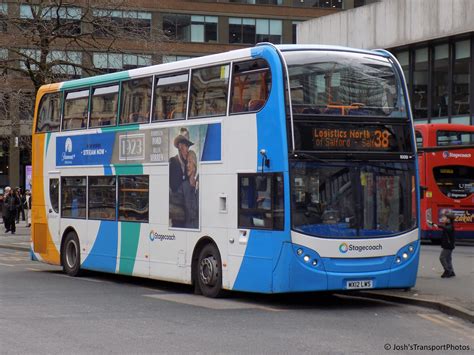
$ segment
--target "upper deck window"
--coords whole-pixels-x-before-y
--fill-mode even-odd
[[[84,90],[66,93],[65,97],[64,110],[64,114],[62,126],[63,130],[79,129],[88,127],[87,126],[88,111],[89,93],[89,89]]]
[[[154,99],[154,108],[152,120],[153,121],[169,119],[184,119],[186,116],[186,110],[188,87],[188,81],[189,73],[182,73],[180,74],[176,74],[172,76],[160,77],[156,79]]]
[[[289,69],[293,113],[299,115],[309,114],[314,115],[366,116],[407,117],[405,102],[399,79],[388,59],[380,56],[367,54],[335,51],[296,51],[284,53]]]
[[[92,95],[90,125],[88,126],[93,127],[110,126],[116,124],[117,109],[118,99],[118,85],[111,85],[113,86],[95,88]]]
[[[153,79],[152,77],[130,80],[122,83],[120,124],[143,123],[149,122]]]
[[[192,117],[226,115],[227,97],[229,74],[229,65],[220,65],[216,66],[194,70],[192,73],[192,80],[190,98],[190,111],[189,116]]]
[[[474,144],[474,132],[458,131],[437,131],[437,145],[440,146],[463,145],[467,145]]]
[[[60,112],[61,108],[60,99],[60,93],[53,93],[51,94],[47,94],[43,96],[39,105],[37,123],[36,132],[50,132],[59,131],[60,123]]]
[[[269,96],[271,85],[271,73],[267,63],[261,59],[250,61],[235,63],[233,67],[232,90],[231,109],[231,113],[235,113],[257,111],[261,109],[264,105]]]

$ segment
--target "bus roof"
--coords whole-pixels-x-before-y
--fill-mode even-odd
[[[371,51],[340,46],[320,45],[274,45],[270,43],[260,43],[253,47],[234,50],[210,55],[187,59],[180,61],[155,65],[94,76],[67,81],[60,82],[53,85],[49,84],[42,86],[41,92],[50,91],[54,88],[58,87],[62,90],[76,89],[85,86],[102,84],[114,81],[125,80],[143,76],[156,74],[157,72],[165,74],[169,72],[173,72],[186,69],[190,67],[209,66],[207,65],[229,62],[233,60],[248,58],[252,56],[252,50],[261,47],[273,47],[283,51],[316,50],[341,51],[366,54],[377,55],[385,57],[389,55],[383,51]]]
[[[418,124],[415,123],[415,129],[432,131],[436,130],[451,131],[459,131],[474,132],[474,126],[470,125],[462,124],[440,123]]]

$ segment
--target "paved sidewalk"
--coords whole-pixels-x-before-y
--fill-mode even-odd
[[[438,309],[446,313],[461,317],[474,323],[474,245],[458,245],[453,253],[453,261],[456,277],[447,279],[439,278],[443,270],[439,261],[440,247],[427,244],[422,244],[418,277],[416,286],[409,291],[397,290],[369,291],[354,293],[361,296],[384,299],[391,301],[407,303]],[[20,222],[15,235],[5,234],[2,226],[0,230],[0,248],[6,248],[30,251],[30,228],[25,227],[24,222]]]

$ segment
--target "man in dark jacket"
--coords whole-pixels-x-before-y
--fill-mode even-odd
[[[2,210],[2,216],[5,228],[5,233],[7,233],[10,231],[9,224],[8,213],[9,215],[8,207],[6,203],[6,200],[11,191],[11,189],[8,185],[7,187],[5,187],[3,199]]]
[[[443,278],[447,278],[454,277],[455,275],[452,264],[452,252],[455,247],[454,226],[454,222],[455,216],[451,213],[445,213],[441,218],[442,225],[435,224],[431,222],[428,223],[435,227],[442,229],[441,245],[442,249],[440,256],[440,261],[445,271],[441,276]]]
[[[15,234],[16,230],[16,225],[15,225],[17,213],[18,209],[20,205],[20,200],[16,191],[12,190],[11,190],[6,197],[4,201],[6,205],[7,215],[7,223],[8,225],[7,230],[11,231],[12,234]]]

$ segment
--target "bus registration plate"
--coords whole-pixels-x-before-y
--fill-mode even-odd
[[[346,289],[368,289],[373,288],[373,281],[371,280],[359,280],[355,281],[347,281],[346,284]]]

